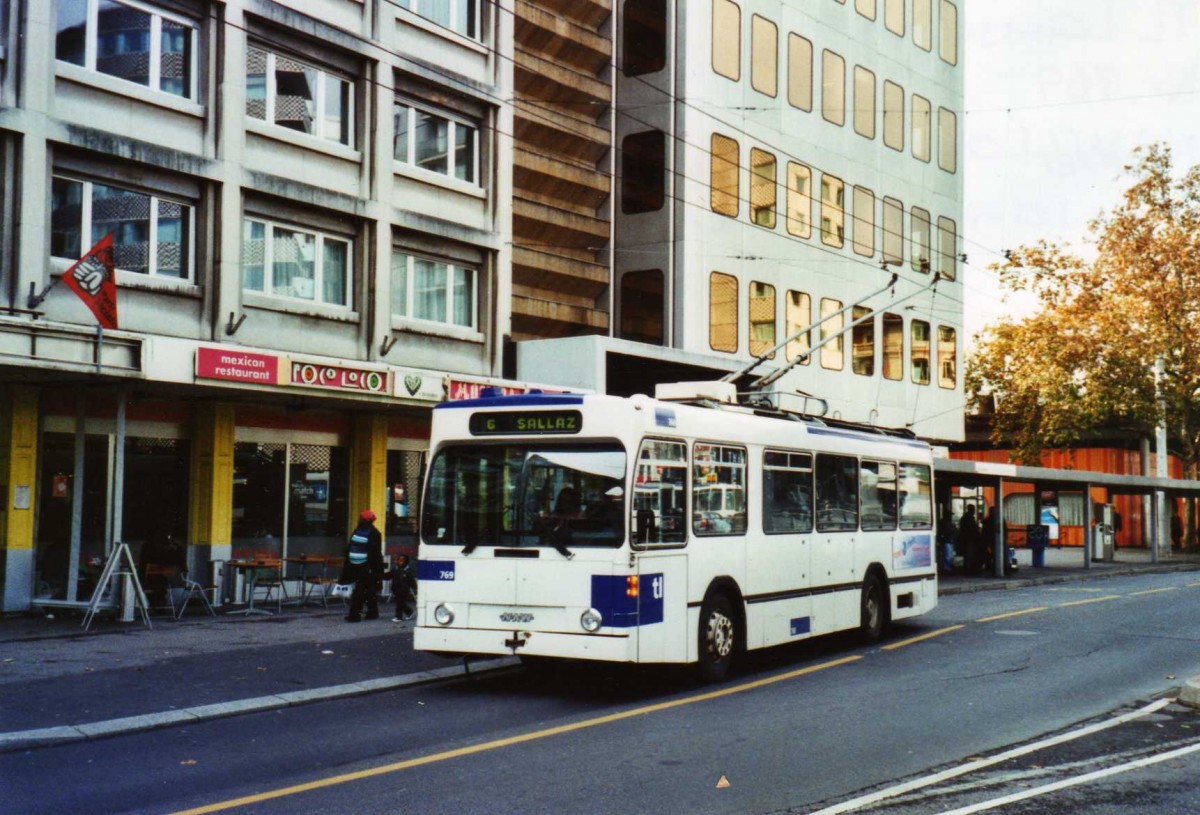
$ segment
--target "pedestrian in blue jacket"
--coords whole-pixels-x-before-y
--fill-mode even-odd
[[[338,582],[355,584],[351,596],[349,615],[345,618],[347,622],[358,622],[363,619],[362,612],[365,603],[366,609],[365,619],[376,619],[379,615],[376,591],[384,572],[382,553],[382,536],[373,524],[377,517],[372,509],[364,509],[360,515],[359,523],[349,538],[346,548],[343,576]]]

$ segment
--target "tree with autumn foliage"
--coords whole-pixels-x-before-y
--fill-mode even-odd
[[[1134,179],[1118,205],[1089,224],[1096,244],[1096,257],[1088,262],[1061,246],[1043,242],[1006,252],[1006,261],[992,265],[1006,289],[1033,293],[1041,307],[1034,314],[989,326],[980,336],[968,365],[966,384],[971,395],[994,395],[993,443],[1011,447],[1018,462],[1037,464],[1042,448],[1071,447],[1099,432],[1152,437],[1159,422],[1163,422],[1183,461],[1186,478],[1196,478],[1200,464],[1200,165],[1176,177],[1169,147],[1158,144],[1136,150],[1133,163],[1124,169]],[[1156,387],[1154,367],[1161,358],[1163,373]],[[1189,505],[1187,529],[1195,529]]]

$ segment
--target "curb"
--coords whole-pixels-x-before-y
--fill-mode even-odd
[[[1134,566],[1124,569],[1090,573],[1085,570],[1081,573],[1043,577],[1007,578],[1000,580],[984,577],[979,580],[986,581],[968,585],[943,586],[939,577],[939,596],[946,596],[979,592],[1013,590],[1027,587],[1072,582],[1083,582],[1130,575],[1200,570],[1200,564],[1183,564]]]
[[[301,705],[311,702],[362,695],[507,669],[521,664],[515,656],[487,660],[474,668],[468,663],[409,674],[232,701],[82,724],[0,733],[0,753],[106,737],[216,719]]]

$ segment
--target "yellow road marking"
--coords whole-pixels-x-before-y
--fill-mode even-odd
[[[937,630],[902,641],[882,646],[882,650],[893,650],[936,637],[940,635],[961,629],[965,627],[964,625],[956,625],[949,627]]]
[[[1137,596],[1166,592],[1175,591],[1179,587],[1163,587],[1154,589],[1140,591],[1131,593],[1129,596]]]
[[[1050,607],[1033,607],[1025,609],[1006,613],[987,617],[976,620],[977,623],[984,623],[1023,615],[1047,610]]]
[[[1122,597],[1118,595],[1110,595],[1101,597],[1091,598],[1083,600],[1074,601],[1058,604],[1060,608],[1101,602],[1118,599]]]
[[[511,746],[689,705],[755,689],[860,660],[861,656],[855,655],[722,689],[680,699],[650,705],[506,738],[325,778],[176,812],[172,815],[202,815],[333,786]]]

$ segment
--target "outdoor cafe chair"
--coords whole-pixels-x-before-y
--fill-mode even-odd
[[[328,608],[328,600],[332,585],[337,584],[344,562],[344,557],[328,556],[319,572],[305,578],[304,595],[305,602],[314,594],[324,608]]]

